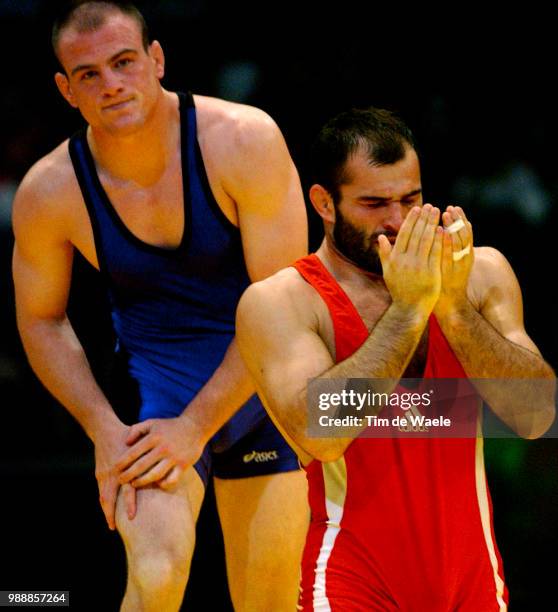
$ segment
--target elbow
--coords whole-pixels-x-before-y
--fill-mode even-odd
[[[556,413],[555,407],[553,404],[537,413],[532,424],[528,427],[524,427],[517,431],[519,436],[527,440],[534,440],[540,438],[550,430],[555,421]]]
[[[518,426],[514,428],[517,434],[521,437],[528,440],[533,440],[541,437],[547,433],[555,423],[556,415],[556,379],[552,371],[550,376],[538,379],[536,393],[530,397],[529,404],[537,408],[523,411],[523,418],[518,420]]]

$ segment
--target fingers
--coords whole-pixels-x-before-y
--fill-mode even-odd
[[[443,214],[444,229],[445,229],[450,242],[452,246],[453,251],[458,252],[464,248],[467,238],[463,235],[466,225],[457,231],[448,231],[449,228],[455,224],[461,217],[452,211],[453,207],[449,207]]]
[[[453,268],[453,249],[452,238],[450,234],[446,231],[443,232],[442,247],[441,265],[442,275],[445,277],[450,274]]]
[[[159,448],[155,449],[151,449],[150,451],[143,455],[119,475],[119,482],[122,484],[128,483],[145,473],[162,459],[163,455],[163,449]]]
[[[176,467],[169,459],[163,459],[154,466],[131,483],[133,487],[138,488],[146,486],[157,482],[164,478],[170,471]]]
[[[456,231],[450,232],[454,249],[458,251],[464,249],[468,244],[472,244],[472,228],[471,223],[467,220],[464,211],[459,207],[449,205],[443,215],[443,219],[444,227],[446,230],[460,221],[462,221],[461,228]]]
[[[128,468],[141,457],[152,449],[159,441],[153,436],[148,435],[141,438],[123,455],[119,459],[115,464],[115,469],[120,472],[124,471]]]
[[[182,473],[182,469],[178,466],[174,466],[172,470],[167,474],[167,476],[159,481],[158,486],[162,489],[166,490],[170,490],[174,488],[178,483],[180,477]]]
[[[421,214],[421,207],[415,206],[409,211],[399,230],[394,246],[394,252],[403,253],[407,251],[410,237],[414,229],[416,223]]]
[[[434,237],[432,245],[429,256],[429,266],[431,270],[435,270],[440,268],[442,258],[443,248],[444,233],[443,228],[436,224],[434,231]]]
[[[101,507],[110,530],[114,530],[116,527],[115,520],[116,502],[119,485],[115,480],[105,480],[101,483],[99,483],[100,493],[99,499],[100,501]]]
[[[147,434],[150,430],[151,422],[148,420],[133,425],[130,428],[128,435],[126,439],[126,444],[130,446],[134,444],[143,436]]]
[[[451,270],[453,263],[459,261],[472,252],[473,246],[472,225],[467,219],[463,210],[459,207],[449,205],[443,214],[442,218],[446,235],[444,238],[442,265],[447,271]],[[458,228],[453,231],[452,228]]]
[[[394,252],[401,253],[407,252],[412,253],[419,252],[426,256],[430,252],[436,231],[436,226],[438,225],[440,212],[438,208],[434,207],[430,204],[425,204],[422,208],[414,207],[410,211],[402,224],[393,248]],[[380,247],[380,257],[390,254],[385,248],[383,253]],[[382,246],[379,236],[379,246]],[[386,238],[385,242],[389,243]]]
[[[412,254],[416,254],[418,251],[420,243],[432,209],[431,204],[425,204],[420,211],[419,215],[415,222],[413,229],[409,237],[406,252]]]
[[[122,491],[126,513],[130,521],[136,516],[137,508],[137,496],[136,489],[132,486],[127,484],[122,486]]]
[[[440,211],[437,207],[433,207],[429,205],[424,205],[429,207],[429,211],[425,212],[425,217],[423,221],[423,231],[417,246],[417,250],[418,254],[425,258],[429,257],[437,231],[440,215]],[[417,226],[415,226],[415,231],[417,230]]]
[[[383,269],[385,269],[385,264],[387,261],[392,250],[391,244],[386,236],[382,234],[382,235],[378,236],[378,252]]]

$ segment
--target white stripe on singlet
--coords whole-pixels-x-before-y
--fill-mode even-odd
[[[493,571],[496,590],[496,599],[501,612],[507,611],[507,605],[504,599],[504,582],[499,572],[498,557],[497,559],[495,543],[492,536],[490,510],[485,472],[482,430],[481,420],[482,416],[481,406],[479,409],[479,415],[477,419],[477,432],[475,456],[475,470],[477,498],[484,537]]]
[[[337,537],[340,531],[340,524],[342,519],[347,490],[347,471],[344,456],[335,461],[322,464],[322,472],[324,480],[325,499],[327,518],[327,525],[318,556],[314,573],[315,577],[313,588],[313,609],[317,612],[331,612],[326,590],[326,569]]]

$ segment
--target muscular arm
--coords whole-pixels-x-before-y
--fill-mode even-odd
[[[271,413],[303,453],[299,453],[303,462],[311,456],[325,462],[334,460],[344,452],[353,438],[312,438],[307,435],[307,418],[306,392],[309,379],[364,378],[387,379],[396,382],[402,375],[416,349],[438,295],[440,282],[441,233],[436,228],[439,211],[426,205],[423,210],[413,209],[405,221],[392,250],[384,236],[379,242],[385,281],[393,301],[362,346],[350,357],[336,365],[318,332],[316,307],[307,292],[314,291],[298,283],[294,289],[276,277],[250,287],[241,300],[237,315],[237,335],[241,352]]]
[[[46,387],[68,410],[78,421],[95,444],[97,456],[97,468],[102,504],[109,526],[114,529],[114,505],[118,488],[117,478],[108,478],[109,464],[108,456],[113,454],[112,447],[124,448],[125,427],[118,419],[94,378],[82,347],[74,332],[65,312],[70,284],[73,252],[73,247],[66,238],[64,222],[57,209],[39,195],[48,189],[41,178],[37,178],[32,170],[19,189],[14,202],[13,224],[16,242],[13,257],[13,272],[16,300],[17,324],[27,356],[34,371]]]
[[[256,109],[249,109],[254,113],[239,132],[236,160],[224,182],[224,186],[228,194],[236,203],[245,261],[250,279],[254,282],[265,278],[307,254],[307,219],[302,191],[298,175],[280,130],[268,116]],[[203,428],[207,440],[222,426],[255,391],[254,384],[240,356],[234,339],[222,363],[208,382],[188,407],[187,413]]]
[[[494,382],[480,383],[479,390],[494,412],[518,434],[528,438],[535,438],[543,434],[554,421],[555,376],[552,368],[545,362],[537,348],[524,329],[521,291],[513,270],[502,254],[493,249],[483,249],[482,276],[483,288],[478,312],[469,300],[458,303],[439,318],[440,325],[468,376],[474,379],[501,379]]]
[[[303,462],[307,462],[310,457],[323,461],[332,461],[342,455],[353,438],[318,438],[307,436],[307,411],[317,409],[307,406],[307,385],[309,379],[380,378],[396,380],[400,378],[416,348],[428,320],[428,315],[392,304],[384,314],[362,346],[351,356],[336,365],[309,317],[301,312],[302,308],[293,305],[293,298],[285,297],[285,293],[268,287],[263,283],[249,287],[241,300],[237,315],[237,335],[242,353],[267,408],[292,440]],[[355,427],[354,436],[361,430]]]
[[[71,278],[73,247],[64,237],[63,223],[35,194],[36,187],[24,182],[17,193],[14,204],[13,225],[15,236],[15,245],[13,257],[13,273],[18,327],[30,364],[48,390],[63,404],[78,421],[93,441],[105,421],[116,417],[93,377],[87,359],[66,315],[66,308]]]
[[[260,110],[249,109],[231,138],[232,148],[227,153],[222,182],[225,192],[235,203],[241,235],[243,252],[249,276],[252,281],[263,279],[307,253],[307,219],[300,181],[282,135],[275,123]],[[159,479],[162,487],[173,486],[183,470],[197,460],[207,442],[237,411],[255,391],[255,386],[239,354],[234,338],[221,364],[180,416],[165,423],[159,420],[137,424],[132,429],[127,443],[134,445],[117,465],[122,471],[121,482],[131,482],[136,486],[144,486]],[[166,439],[170,452],[164,453],[160,442]],[[157,440],[151,433],[161,434]],[[184,440],[188,440],[188,450],[184,446]]]

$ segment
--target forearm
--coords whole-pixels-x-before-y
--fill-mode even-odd
[[[221,363],[207,382],[188,405],[183,413],[196,424],[204,441],[207,442],[239,409],[255,392],[255,386],[241,357],[234,337]]]
[[[380,319],[367,339],[353,355],[333,366],[319,377],[324,379],[358,378],[398,380],[406,369],[417,347],[428,321],[428,314],[415,309],[408,309],[392,304]]]
[[[552,369],[541,356],[505,338],[468,302],[461,307],[438,317],[440,325],[453,350],[469,378],[477,380],[476,385],[484,399],[498,416],[520,435],[527,437],[537,437],[546,431],[554,419],[555,376]]]
[[[107,399],[95,380],[83,349],[72,328],[69,321],[66,317],[58,321],[45,320],[29,321],[19,321],[18,325],[23,344],[30,364],[37,376],[54,397],[73,415],[93,442],[104,429],[119,422]]]
[[[351,388],[359,387],[358,391],[370,390],[374,392],[390,394],[408,366],[428,322],[428,313],[417,310],[402,309],[392,304],[381,318],[368,338],[354,354],[324,372],[319,378],[324,380],[346,379]],[[307,418],[309,410],[317,415],[319,409],[307,405],[306,391],[299,395],[296,409],[297,419],[286,419],[285,425],[288,432],[302,449],[312,456],[323,461],[330,461],[342,455],[354,438],[360,434],[367,424],[366,415],[371,414],[365,410],[360,411],[357,416],[362,419],[352,427],[342,428],[346,437],[317,438],[308,436]],[[359,383],[348,379],[366,379]],[[370,387],[373,379],[374,389]]]

